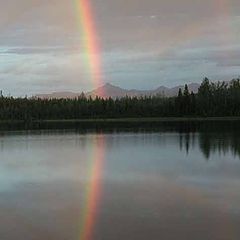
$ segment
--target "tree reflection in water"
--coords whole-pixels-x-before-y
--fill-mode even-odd
[[[211,123],[192,124],[190,128],[184,130],[180,129],[179,136],[179,142],[180,150],[184,150],[188,155],[191,148],[195,148],[196,144],[199,144],[199,148],[207,160],[209,160],[212,154],[218,154],[221,156],[223,156],[230,152],[234,156],[240,158],[240,128],[238,122],[224,123],[215,123],[211,122]]]
[[[153,121],[126,121],[124,119],[121,121],[99,121],[73,122],[69,121],[51,122],[23,123],[2,123],[0,126],[0,136],[4,136],[4,131],[21,130],[25,134],[29,132],[29,130],[47,131],[63,129],[65,130],[70,129],[80,133],[86,133],[90,132],[99,133],[110,133],[133,132],[138,133],[146,132],[155,133],[159,132],[162,133],[166,132],[179,133],[179,146],[181,151],[185,150],[188,155],[191,148],[199,147],[207,160],[211,157],[211,155],[216,153],[223,155],[230,152],[235,156],[240,158],[240,122],[236,120],[218,121],[220,120],[208,120],[174,121]],[[200,146],[196,146],[197,143]]]

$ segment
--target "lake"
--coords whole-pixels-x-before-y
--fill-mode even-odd
[[[156,240],[160,239],[169,240],[240,240],[240,130],[239,123],[222,122],[217,124],[213,122],[204,124],[198,123],[161,124],[161,126],[108,128],[103,128],[51,130],[0,131],[0,240],[140,240]]]

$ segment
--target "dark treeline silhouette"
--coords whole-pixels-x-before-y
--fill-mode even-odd
[[[45,100],[30,98],[26,98],[0,97],[0,120],[22,120],[26,121],[43,120],[74,119],[106,118],[157,117],[207,117],[240,116],[240,79],[235,79],[228,83],[222,82],[212,83],[205,77],[200,87],[198,93],[189,92],[187,84],[183,91],[180,89],[177,97],[163,97],[159,96],[143,97],[126,97],[119,99],[111,99],[113,98],[104,99],[98,97],[94,99],[90,98],[86,98],[83,94],[75,99],[45,99]]]

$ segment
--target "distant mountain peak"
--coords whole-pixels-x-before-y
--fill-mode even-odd
[[[178,86],[172,88],[164,87],[166,86],[161,86],[155,89],[151,90],[138,90],[134,89],[128,90],[114,85],[110,83],[106,83],[106,84],[97,88],[92,91],[84,93],[86,97],[90,97],[94,98],[98,96],[100,97],[107,98],[111,97],[114,98],[119,98],[127,96],[132,97],[151,96],[158,95],[162,95],[168,97],[176,96],[178,93],[179,88],[184,88],[184,85]],[[50,94],[39,94],[34,97],[44,99],[49,99],[58,98],[56,99],[65,98],[76,98],[82,95],[79,93],[70,92],[64,91],[66,92],[54,92]],[[189,84],[188,84],[190,93],[192,90],[195,94],[197,92],[200,85],[201,84],[195,83],[191,83]]]

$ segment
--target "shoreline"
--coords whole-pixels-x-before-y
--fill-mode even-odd
[[[29,124],[50,123],[142,123],[146,123],[177,122],[197,122],[218,121],[240,121],[240,117],[145,117],[141,118],[99,118],[93,119],[95,118],[87,119],[66,119],[44,120],[35,120],[31,121],[17,120],[0,120],[0,125],[3,124]]]
[[[105,119],[76,119],[48,120],[26,121],[0,121],[0,132],[30,131],[39,130],[70,130],[68,129],[76,130],[82,132],[97,131],[95,132],[110,131],[117,131],[129,129],[133,130],[137,130],[141,129],[155,131],[162,130],[166,129],[172,131],[173,129],[177,131],[186,132],[194,132],[204,126],[209,128],[208,132],[220,127],[223,131],[224,128],[236,128],[236,125],[240,127],[240,117],[227,117],[195,118],[188,118],[184,117],[180,118],[176,118],[172,117],[173,118],[121,118],[111,119],[113,118]]]

